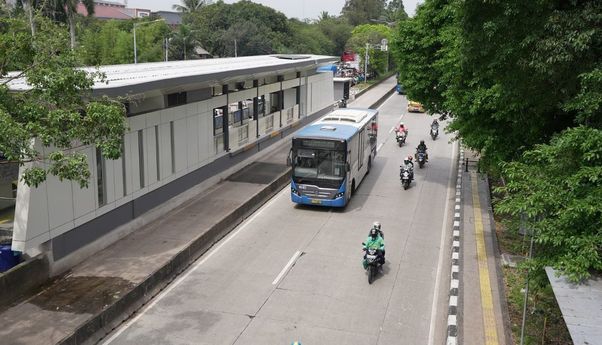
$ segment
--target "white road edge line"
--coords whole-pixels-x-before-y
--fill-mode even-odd
[[[450,205],[450,193],[453,188],[452,185],[453,182],[452,177],[454,172],[453,165],[455,162],[454,156],[455,158],[457,147],[457,142],[455,140],[452,151],[452,158],[450,164],[450,170],[448,186],[446,196],[446,203],[443,218],[443,222],[441,230],[441,235],[439,255],[435,284],[435,297],[434,295],[431,311],[431,318],[429,328],[428,345],[434,345],[434,335],[436,319],[438,315],[436,312],[438,303],[440,279],[443,261],[443,257],[442,253],[444,249],[447,230],[448,212]]]
[[[294,254],[285,266],[271,284],[276,286],[283,277],[290,269],[300,256],[301,255],[301,251],[296,251]]]
[[[381,151],[380,150],[384,144],[385,143],[380,143],[378,146],[376,151],[379,152],[377,151]]]
[[[150,309],[154,306],[176,287],[192,273],[209,259],[244,229],[250,223],[281,196],[284,192],[288,192],[289,190],[288,186],[286,186],[268,202],[261,206],[261,208],[250,217],[243,222],[234,233],[227,235],[225,239],[221,240],[218,246],[213,249],[207,254],[192,267],[188,269],[184,274],[180,276],[158,295],[154,297],[152,301],[139,312],[136,316],[129,320],[112,335],[101,344],[106,345],[112,342],[131,326]]]

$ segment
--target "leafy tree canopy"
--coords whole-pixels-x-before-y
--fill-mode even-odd
[[[152,22],[154,18],[133,21],[113,20],[106,21],[97,20],[91,21],[82,34],[78,52],[85,65],[125,64],[134,62],[133,45],[133,25],[137,22],[136,34],[138,62],[145,62],[162,61],[164,57],[164,40],[172,35],[169,26],[163,21]]]
[[[527,227],[533,231],[534,239],[537,244],[535,259],[531,264],[540,269],[550,265],[560,270],[575,282],[589,277],[592,269],[602,271],[602,131],[582,126],[570,129],[554,137],[549,144],[536,145],[533,149],[525,152],[521,159],[504,165],[503,172],[506,177],[506,185],[498,189],[507,196],[498,206],[498,211],[516,216],[526,215],[528,220]]]
[[[467,146],[479,152],[485,165],[501,174],[508,183],[501,191],[507,194],[499,210],[514,215],[525,213],[533,217],[531,221],[539,244],[536,265],[552,264],[576,280],[586,277],[590,269],[600,269],[601,242],[600,225],[602,198],[600,191],[600,130],[602,123],[602,1],[585,1],[560,2],[549,0],[534,2],[515,0],[488,2],[476,0],[427,0],[418,10],[416,16],[400,24],[395,45],[401,81],[410,97],[424,103],[429,112],[451,116],[452,120],[448,130],[455,131]]]
[[[351,25],[355,26],[372,22],[372,20],[378,20],[385,12],[386,0],[346,0],[346,1],[342,9],[342,16],[346,18]]]
[[[390,22],[394,22],[408,19],[408,15],[405,10],[402,0],[390,0],[385,9],[384,13],[384,17],[386,21]]]
[[[87,156],[77,149],[84,144],[98,147],[105,158],[114,159],[120,157],[122,138],[126,125],[123,106],[107,100],[91,100],[90,91],[95,79],[103,78],[99,73],[89,73],[77,68],[77,58],[69,48],[69,40],[65,31],[57,29],[56,25],[39,16],[35,21],[38,29],[33,37],[24,18],[0,18],[0,103],[0,150],[3,156],[2,164],[11,163],[26,164],[22,178],[27,185],[36,186],[45,180],[48,174],[78,182],[82,187],[88,185],[90,175]],[[31,89],[23,92],[9,92],[9,83],[19,77],[24,77]],[[7,73],[16,67],[20,72]]]
[[[246,0],[227,5],[222,1],[203,7],[201,11],[184,18],[193,29],[198,30],[198,40],[211,53],[218,56],[234,56],[234,40],[236,40],[238,53],[239,56],[276,53],[280,51],[284,45],[287,37],[291,34],[287,19],[285,15],[271,8]]]
[[[316,24],[324,35],[327,38],[333,42],[334,48],[327,54],[337,56],[341,56],[345,49],[345,45],[351,36],[351,32],[353,28],[345,19],[340,17],[326,16],[327,17],[322,16]]]
[[[199,11],[203,6],[207,5],[207,1],[205,0],[181,0],[181,5],[179,4],[175,4],[171,7],[175,10],[179,12],[186,13],[191,13]]]
[[[388,53],[379,49],[382,39],[386,39],[390,42],[393,35],[392,29],[386,25],[378,24],[366,24],[357,26],[353,29],[351,37],[347,43],[347,48],[356,52],[360,55],[362,67],[364,64],[366,49],[366,44],[369,44],[370,48],[368,49],[369,61],[369,72],[376,72],[376,74],[382,74],[386,71],[387,65]]]
[[[286,45],[285,52],[302,54],[303,53],[311,52],[315,54],[328,55],[333,54],[336,48],[334,43],[325,35],[319,26],[299,21],[295,19],[291,19],[289,22],[292,34],[292,38]]]

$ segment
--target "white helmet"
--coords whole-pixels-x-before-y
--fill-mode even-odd
[[[379,230],[381,229],[381,225],[380,222],[376,221],[373,224],[373,228]]]

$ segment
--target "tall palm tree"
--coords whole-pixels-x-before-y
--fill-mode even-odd
[[[54,0],[63,6],[59,6],[65,11],[70,31],[71,45],[71,49],[74,49],[76,44],[76,35],[75,28],[76,24],[75,22],[75,18],[77,14],[77,7],[80,0]],[[81,0],[86,9],[89,17],[94,14],[95,5],[93,0]]]
[[[22,0],[22,3],[28,17],[32,36],[35,36],[36,32],[36,30],[34,20],[34,10],[32,0]]]
[[[208,0],[181,0],[181,5],[175,4],[172,7],[173,9],[183,13],[190,13],[195,12],[199,10],[204,6],[210,3],[210,1]]]

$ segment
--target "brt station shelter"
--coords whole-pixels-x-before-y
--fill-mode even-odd
[[[127,99],[126,104],[129,130],[124,136],[123,154],[119,160],[105,160],[93,146],[78,149],[87,155],[92,177],[88,188],[80,188],[79,184],[49,176],[46,182],[35,188],[18,183],[13,231],[12,249],[33,256],[42,253],[47,254],[54,274],[70,267],[135,230],[136,219],[142,216],[148,221],[161,216],[149,211],[175,197],[186,197],[187,191],[201,183],[217,183],[227,169],[237,168],[255,153],[331,110],[334,101],[332,72],[318,73],[319,66],[337,61],[337,57],[308,55],[271,55],[261,56],[105,66],[99,68],[106,76],[107,83],[97,82],[93,89],[93,96],[107,96],[117,99]],[[15,92],[29,89],[24,79],[17,79],[8,85]],[[51,149],[39,147],[45,156]]]

